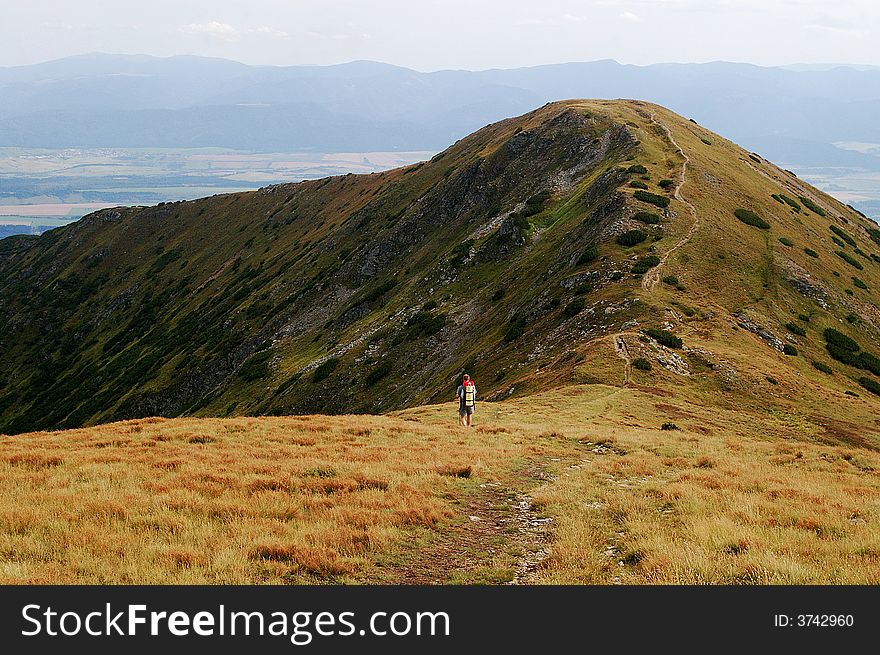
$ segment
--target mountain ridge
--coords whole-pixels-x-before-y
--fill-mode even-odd
[[[832,391],[844,400],[866,373],[828,357],[821,330],[833,326],[866,346],[875,342],[880,320],[874,289],[880,288],[879,259],[869,220],[760,157],[661,107],[638,101],[565,101],[487,126],[422,164],[372,175],[336,177],[153,207],[104,210],[38,238],[15,237],[0,243],[0,353],[7,375],[0,385],[0,430],[14,432],[149,416],[381,412],[443,399],[462,370],[475,374],[487,399],[500,399],[584,382],[682,389],[716,403],[758,407],[772,393],[807,399]],[[875,402],[863,388],[858,402]]]

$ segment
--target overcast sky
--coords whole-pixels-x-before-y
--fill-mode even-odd
[[[737,61],[771,65],[799,62],[880,64],[880,3],[875,0],[273,0],[25,0],[0,0],[0,65],[27,64],[86,52],[141,53],[161,56],[189,54],[223,57],[255,64],[328,64],[360,59],[384,61],[426,71],[447,68],[477,69],[611,58],[626,63]]]

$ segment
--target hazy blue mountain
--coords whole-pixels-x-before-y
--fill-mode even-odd
[[[660,103],[782,164],[849,166],[880,170],[879,156],[842,150],[832,145],[839,141],[880,142],[880,71],[877,67],[824,65],[769,67],[732,63],[624,65],[608,60],[505,70],[421,72],[381,63],[361,61],[333,66],[250,66],[227,60],[185,56],[167,58],[91,54],[28,66],[0,68],[0,145],[51,147],[223,146],[256,150],[288,148],[391,150],[438,149],[486,124],[554,99],[580,97],[637,98]]]

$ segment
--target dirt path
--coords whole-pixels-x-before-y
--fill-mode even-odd
[[[541,563],[549,556],[550,528],[551,519],[542,517],[532,505],[532,499],[527,489],[514,489],[497,482],[480,483],[478,490],[463,499],[456,509],[457,516],[447,525],[442,527],[436,539],[423,548],[419,548],[414,557],[384,569],[382,577],[392,584],[446,584],[450,583],[505,584],[527,584],[532,582]],[[530,488],[550,479],[540,464],[532,463],[516,477],[526,480],[526,486]]]
[[[699,217],[694,206],[682,196],[681,189],[685,181],[688,165],[691,160],[675,140],[671,132],[667,126],[656,119],[655,113],[651,112],[651,120],[665,131],[670,141],[683,158],[682,166],[679,172],[676,186],[672,196],[688,207],[689,211],[694,219],[691,227],[687,233],[661,257],[660,263],[643,276],[642,285],[646,291],[653,291],[661,278],[661,270],[671,254],[688,242],[696,232],[699,226]]]
[[[629,354],[628,348],[621,332],[617,334],[613,335],[615,351],[620,358],[624,360],[624,379],[623,383],[625,387],[629,383],[632,369],[632,360]]]

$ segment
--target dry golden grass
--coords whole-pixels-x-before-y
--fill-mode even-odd
[[[593,385],[568,388],[528,398],[481,406],[476,429],[459,429],[452,406],[427,406],[388,416],[141,420],[70,431],[0,437],[0,581],[10,583],[250,583],[408,581],[407,568],[422,566],[420,575],[429,580],[497,582],[510,579],[513,566],[503,548],[516,540],[515,524],[479,525],[481,549],[469,541],[471,501],[492,488],[495,517],[511,512],[502,501],[530,494],[534,511],[552,518],[548,557],[525,581],[540,583],[880,583],[880,460],[876,404],[860,401],[842,409],[846,417],[816,414],[782,402],[754,411],[712,408],[687,402],[671,390]],[[473,574],[462,575],[458,561],[419,562],[432,543],[434,552],[468,553]],[[544,471],[542,483],[523,471]],[[854,446],[850,425],[861,426]],[[679,430],[659,429],[671,420]]]
[[[504,466],[521,456],[524,446],[513,438],[487,440],[480,432],[465,433],[453,424],[425,426],[409,419],[359,416],[214,420],[138,420],[79,430],[0,437],[0,580],[9,583],[276,583],[349,579],[365,575],[377,553],[399,544],[416,531],[434,528],[451,516],[450,500],[473,486],[470,475],[491,479],[498,460]]]

